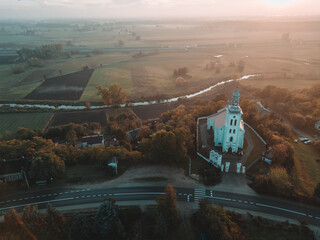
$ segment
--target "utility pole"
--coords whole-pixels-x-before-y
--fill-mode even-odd
[[[21,170],[21,171],[24,176],[28,189],[30,190],[30,188],[29,183],[24,170]]]

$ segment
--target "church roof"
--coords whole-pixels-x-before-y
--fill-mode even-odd
[[[225,125],[226,118],[227,114],[227,111],[225,107],[224,109],[220,110],[219,112],[208,117],[208,121],[210,119],[214,119],[215,121],[215,128],[218,129],[223,126]]]

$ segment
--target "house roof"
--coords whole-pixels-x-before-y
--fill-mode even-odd
[[[227,111],[225,107],[223,110],[222,108],[219,112],[208,117],[208,120],[214,119],[215,123],[215,128],[218,129],[223,126],[225,125],[226,118],[227,114]]]
[[[28,169],[28,160],[24,158],[16,158],[18,159],[2,160],[0,162],[0,175],[4,175],[9,174],[21,172],[21,171],[23,168],[26,172]]]
[[[96,144],[100,144],[102,143],[104,139],[103,135],[91,135],[89,136],[85,136],[81,138],[81,143],[87,143],[89,145]]]

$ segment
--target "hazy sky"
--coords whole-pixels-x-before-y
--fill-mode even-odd
[[[320,15],[320,0],[0,0],[0,18],[42,18],[67,17],[122,18],[126,17],[131,18],[140,17],[138,18],[183,17],[200,17],[207,18],[238,16],[259,16],[282,15]]]

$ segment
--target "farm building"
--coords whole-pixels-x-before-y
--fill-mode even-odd
[[[320,131],[320,120],[315,123],[315,128]]]
[[[234,91],[231,103],[230,105],[228,100],[226,107],[218,111],[217,113],[212,115],[207,118],[207,129],[213,131],[214,135],[214,145],[217,147],[222,147],[222,151],[226,152],[230,151],[237,154],[239,148],[243,148],[245,130],[244,129],[244,124],[242,118],[242,111],[239,105],[240,94],[238,88]]]
[[[84,148],[88,147],[89,146],[104,145],[105,143],[103,135],[92,135],[88,136],[85,136],[81,138],[81,147]]]

